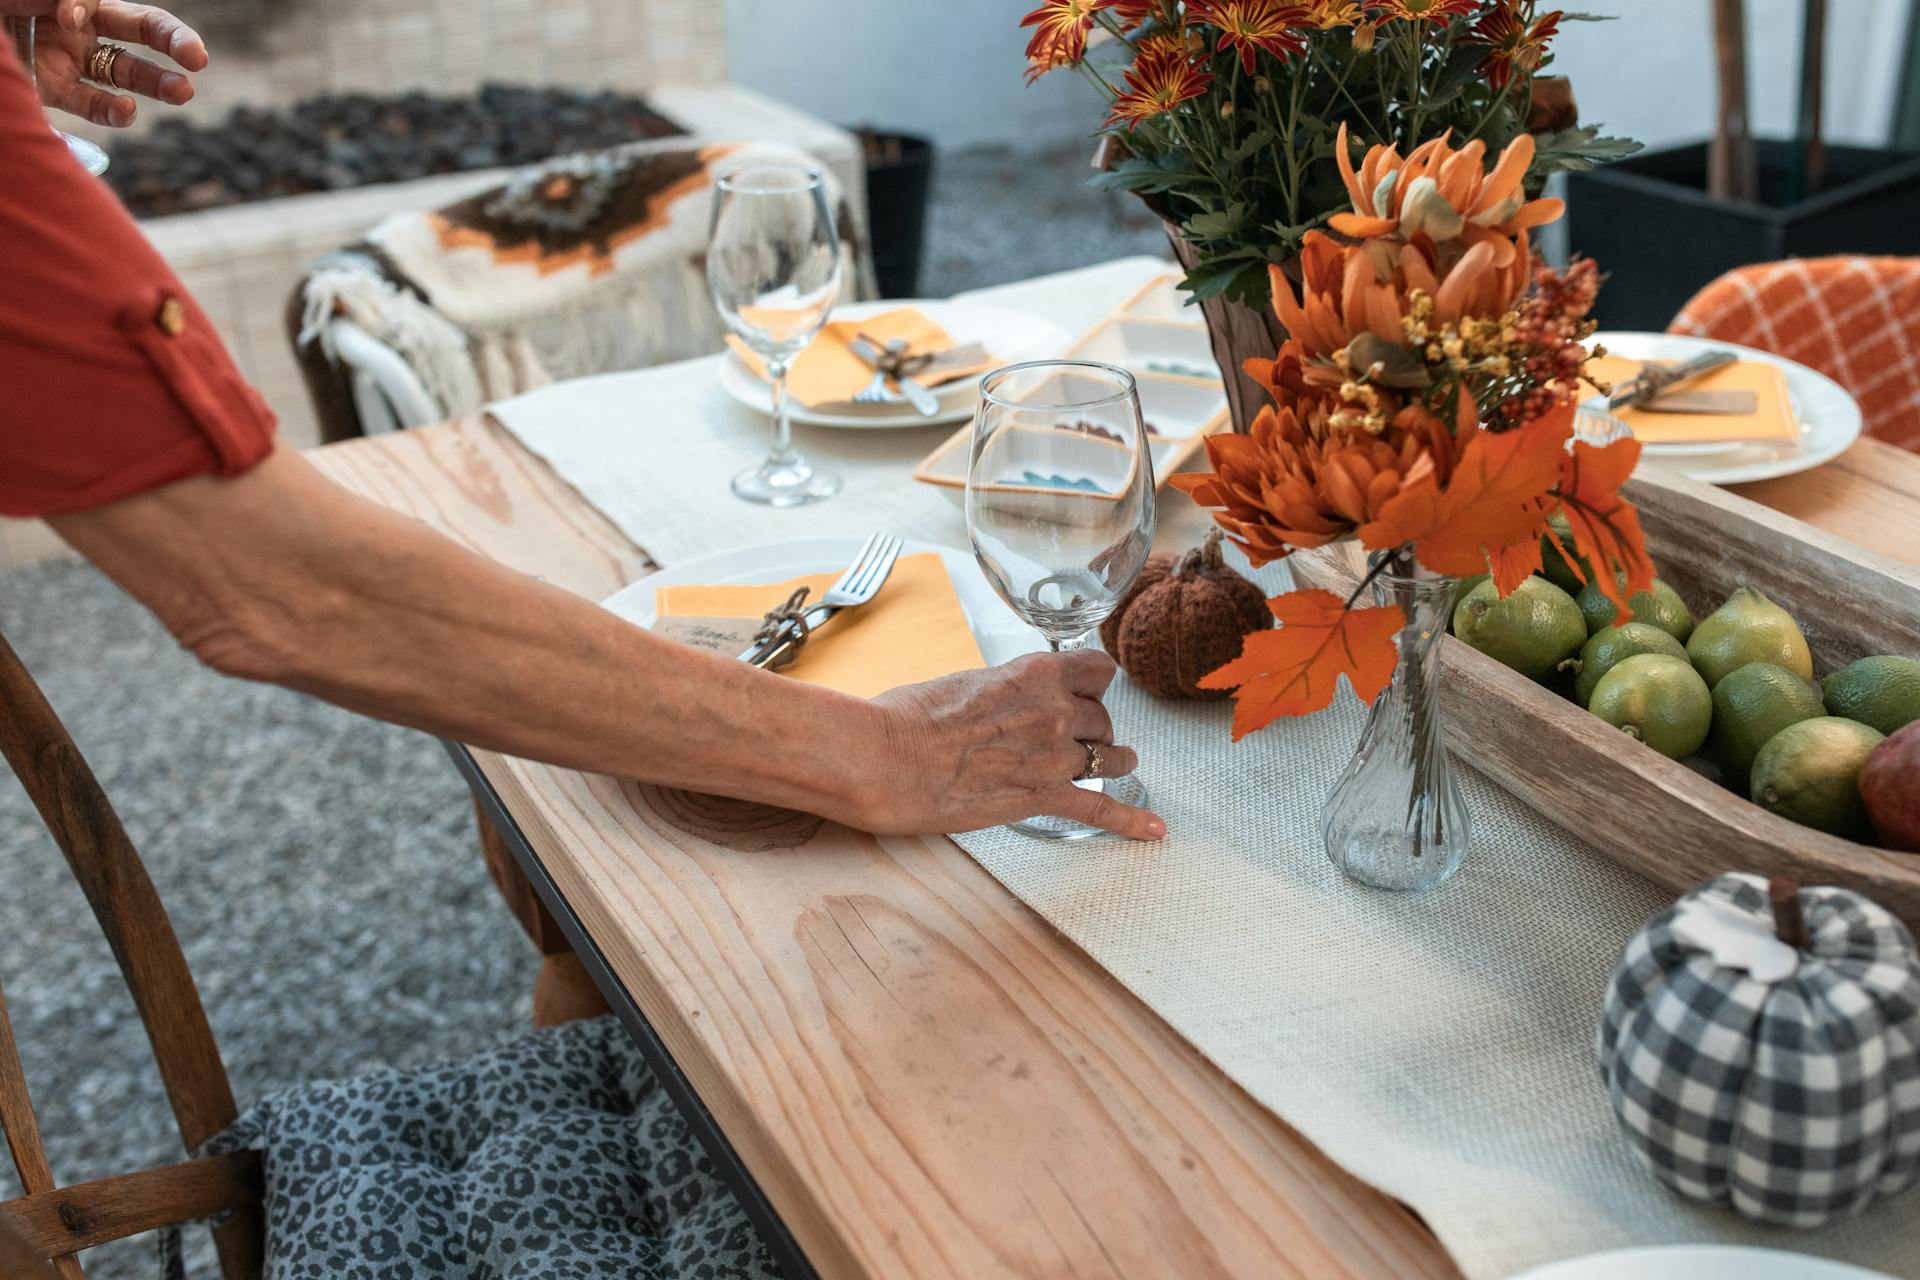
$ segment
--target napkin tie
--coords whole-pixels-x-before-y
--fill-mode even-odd
[[[807,623],[805,601],[810,591],[810,586],[801,585],[792,592],[785,602],[767,611],[763,616],[761,625],[753,637],[753,646],[757,649],[783,638],[788,641],[786,650],[777,665],[785,665],[796,656],[811,634],[811,627]]]

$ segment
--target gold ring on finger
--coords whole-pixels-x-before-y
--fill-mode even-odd
[[[88,79],[98,84],[117,89],[119,87],[113,77],[119,57],[122,51],[120,45],[102,42],[96,48],[88,60]]]
[[[1087,755],[1085,768],[1072,780],[1077,781],[1093,780],[1101,777],[1104,764],[1103,755],[1097,743],[1081,740],[1080,744],[1085,748]]]

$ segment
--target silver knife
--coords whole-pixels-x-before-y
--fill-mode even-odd
[[[1710,351],[1673,366],[1644,365],[1641,374],[1614,390],[1608,399],[1607,408],[1612,410],[1630,406],[1653,398],[1675,386],[1736,361],[1737,357],[1731,351]]]
[[[848,345],[851,351],[870,367],[887,373],[889,384],[923,416],[936,416],[940,409],[939,398],[918,383],[897,373],[898,358],[894,352],[884,352],[863,336],[854,338]]]

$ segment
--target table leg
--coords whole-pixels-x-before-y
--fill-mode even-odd
[[[611,1011],[576,955],[560,927],[514,859],[501,835],[476,797],[474,804],[478,839],[488,872],[508,907],[542,955],[542,965],[534,986],[532,1020],[535,1027],[548,1027],[574,1020],[603,1016]]]
[[[483,824],[492,830],[524,882],[532,888],[546,920],[557,927],[581,965],[630,1036],[714,1166],[717,1177],[733,1192],[788,1280],[815,1280],[816,1271],[644,1014],[607,963],[491,785],[465,746],[443,739],[443,744],[472,793]]]

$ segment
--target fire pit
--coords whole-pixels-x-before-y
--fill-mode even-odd
[[[178,120],[163,121],[146,134],[112,145],[108,179],[135,217],[149,217],[190,212],[252,201],[415,179],[440,174],[530,164],[555,155],[683,134],[682,127],[636,96],[490,84],[473,96],[453,97],[416,93],[384,97],[341,95],[319,97],[285,108],[236,107],[218,126],[194,126]]]

